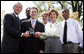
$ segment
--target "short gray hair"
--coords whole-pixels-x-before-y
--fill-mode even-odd
[[[20,4],[22,8],[22,4],[18,2],[19,3],[14,4],[13,8],[18,4]]]

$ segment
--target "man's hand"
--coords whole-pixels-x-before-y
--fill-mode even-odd
[[[80,47],[78,47],[79,54],[80,53],[82,52],[80,51],[84,50]]]
[[[23,37],[30,37],[29,32],[27,30],[24,34],[23,32]]]
[[[40,50],[39,53],[44,53],[43,50]]]
[[[39,37],[43,34],[40,32],[35,32],[34,36],[37,37]]]

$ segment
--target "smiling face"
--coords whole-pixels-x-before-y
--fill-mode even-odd
[[[56,10],[51,10],[49,13],[49,15],[51,19],[52,22],[55,22],[59,14],[58,13]]]
[[[30,10],[30,15],[32,19],[35,19],[37,17],[38,11],[34,8]]]
[[[22,10],[22,5],[20,3],[16,3],[18,4],[15,4],[13,8],[14,12],[18,15]]]
[[[51,12],[50,15],[50,19],[51,17],[52,22],[55,22],[57,18],[57,16],[55,12]]]
[[[46,24],[48,20],[48,16],[49,18],[48,13],[43,13],[42,18],[43,16],[43,22]]]
[[[52,19],[56,19],[57,17],[56,13],[55,12],[51,12],[50,17]]]

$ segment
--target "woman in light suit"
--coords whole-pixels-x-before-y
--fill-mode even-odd
[[[56,10],[51,10],[49,13],[50,19],[51,17],[51,22],[45,25],[45,33],[41,33],[42,36],[39,37],[42,39],[45,39],[45,53],[62,53],[61,44],[62,46],[59,36],[60,38],[60,27],[61,27],[59,22],[57,21],[58,13]],[[46,38],[44,38],[44,37],[45,37]]]

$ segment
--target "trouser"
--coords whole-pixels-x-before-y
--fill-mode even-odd
[[[59,38],[55,37],[56,38],[49,38],[46,40],[45,41],[45,53],[62,53],[62,46],[61,48],[62,44]]]
[[[65,53],[79,53],[78,50],[78,44],[76,43],[66,43],[68,44],[63,44],[62,47],[62,52]]]

